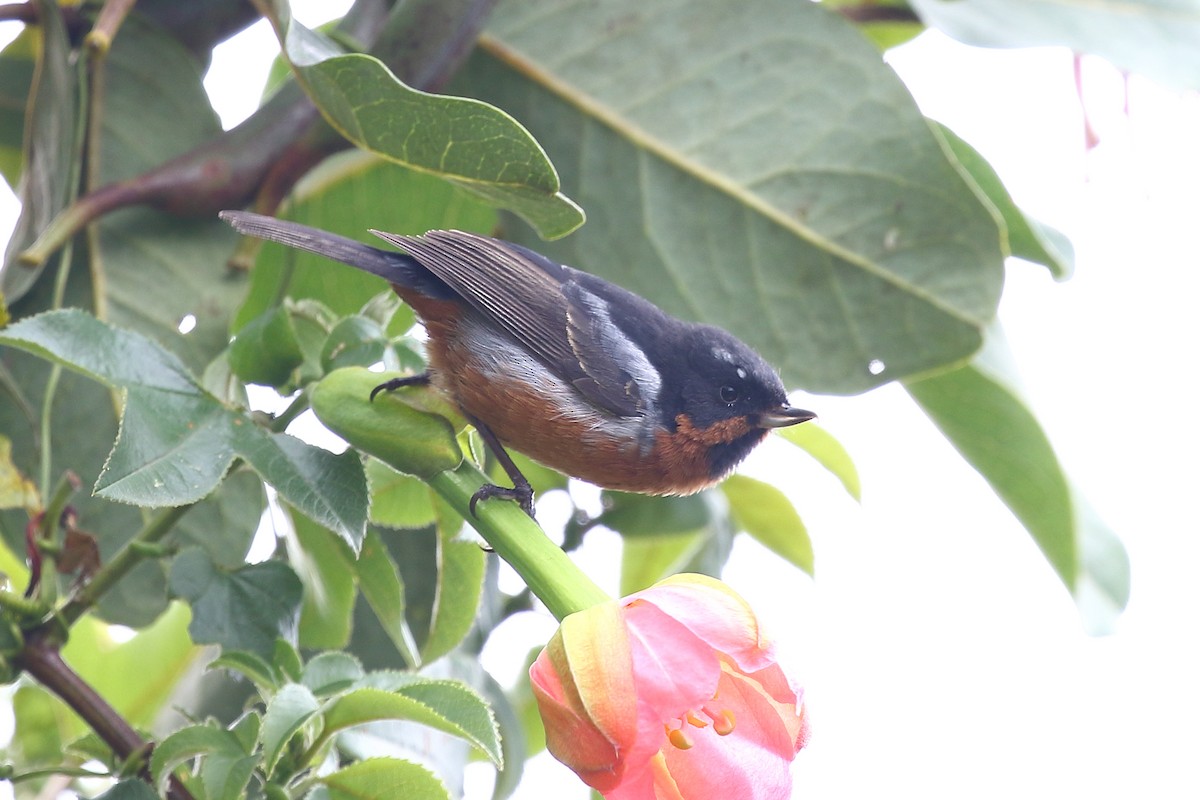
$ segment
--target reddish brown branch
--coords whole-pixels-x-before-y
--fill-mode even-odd
[[[56,645],[45,635],[31,634],[16,661],[16,665],[61,699],[86,722],[113,751],[121,762],[137,755],[148,761],[151,744],[143,739],[115,709],[63,661]],[[192,800],[192,796],[180,782],[172,777],[167,796],[173,800]],[[139,773],[146,781],[153,781],[147,766],[143,766]]]
[[[838,7],[836,11],[844,17],[859,24],[881,22],[906,22],[917,23],[921,21],[918,15],[910,9],[902,7],[877,5],[869,3],[864,3],[859,5]]]

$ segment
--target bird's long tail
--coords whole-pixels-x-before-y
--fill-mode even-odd
[[[293,222],[245,211],[224,210],[218,216],[242,234],[275,242],[330,258],[383,278],[394,284],[417,286],[430,280],[432,276],[411,256],[370,246],[352,239]]]

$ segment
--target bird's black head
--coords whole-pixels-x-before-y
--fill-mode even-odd
[[[709,458],[714,478],[725,475],[764,439],[769,429],[798,423],[815,418],[813,413],[790,407],[782,380],[772,367],[748,346],[723,329],[704,325],[689,326],[688,334],[677,350],[680,358],[664,368],[663,421],[670,427],[686,426],[690,434],[709,447]]]

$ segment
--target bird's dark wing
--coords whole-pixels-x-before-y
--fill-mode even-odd
[[[609,319],[604,301],[575,282],[574,272],[531,251],[489,237],[458,231],[433,231],[418,237],[371,231],[409,254],[483,315],[514,338],[596,406],[619,416],[638,416],[645,412],[641,388],[625,366],[631,344]]]

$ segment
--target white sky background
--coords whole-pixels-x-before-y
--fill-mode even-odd
[[[815,735],[795,764],[796,798],[862,798],[904,794],[931,798],[1196,797],[1200,790],[1195,764],[1200,747],[1198,530],[1193,494],[1200,474],[1195,378],[1200,280],[1194,231],[1200,224],[1200,97],[1173,93],[1133,78],[1127,118],[1120,75],[1099,60],[1085,60],[1085,94],[1101,144],[1086,154],[1070,54],[1062,50],[984,51],[928,33],[888,57],[926,113],[953,128],[990,160],[1021,207],[1072,236],[1077,252],[1076,275],[1056,284],[1042,267],[1011,263],[1001,314],[1033,404],[1073,479],[1125,542],[1133,564],[1133,600],[1111,637],[1085,636],[1071,600],[1022,528],[901,391],[890,386],[858,398],[800,398],[852,452],[863,478],[864,503],[850,502],[832,479],[777,441],[746,467],[792,492],[815,540],[818,578],[810,581],[748,541],[739,543],[725,578],[755,606],[806,685]],[[252,112],[275,42],[262,27],[221,51],[208,80],[228,125]],[[511,621],[485,650],[485,662],[502,681],[514,681],[520,656],[554,630],[548,615]],[[531,764],[518,798],[585,798],[581,783],[544,755]],[[292,0],[298,18],[312,25],[343,11],[345,2]],[[599,535],[584,548],[587,563],[614,557],[616,536]],[[468,774],[468,798],[490,797],[490,770],[478,765]],[[12,229],[13,203],[5,198],[0,229]]]

